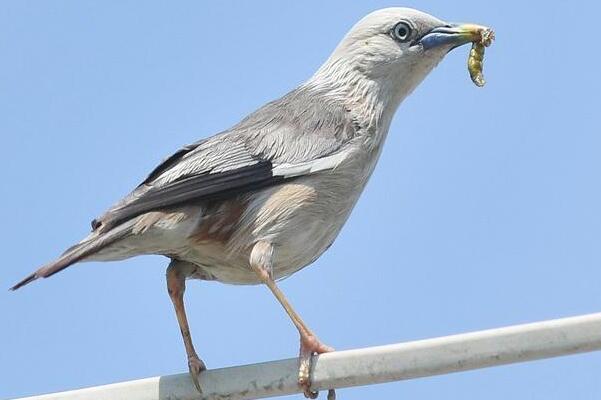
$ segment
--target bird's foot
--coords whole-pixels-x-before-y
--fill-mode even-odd
[[[200,373],[206,370],[205,363],[197,356],[191,356],[188,360],[189,372],[192,380],[197,390],[202,393],[200,385],[199,380]]]
[[[303,391],[306,398],[313,399],[317,399],[319,392],[310,390],[311,380],[310,376],[311,372],[311,366],[312,356],[315,354],[320,354],[334,351],[333,348],[324,344],[313,334],[301,334],[301,342],[299,358],[299,369],[298,382]],[[328,392],[328,400],[335,400],[335,391],[331,388]]]

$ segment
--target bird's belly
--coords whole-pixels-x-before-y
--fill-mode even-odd
[[[316,260],[332,243],[338,233],[331,224],[329,229],[325,229],[321,226],[323,221],[316,223],[307,223],[303,231],[299,232],[295,229],[288,230],[282,229],[279,235],[270,235],[270,238],[276,240],[281,239],[285,236],[286,240],[275,247],[273,262],[273,275],[275,279],[284,279]],[[257,284],[261,283],[256,274],[249,265],[250,251],[245,249],[233,254],[223,246],[218,244],[199,246],[189,251],[185,255],[178,257],[199,266],[199,270],[195,277],[206,280],[216,280],[223,283],[232,284]]]
[[[306,226],[302,232],[298,232],[286,242],[277,247],[275,251],[274,258],[273,274],[276,279],[282,279],[287,277],[315,261],[319,257],[329,248],[335,239],[342,225],[339,223],[333,223],[324,227],[324,221],[314,221],[313,227]]]
[[[221,282],[235,284],[256,284],[260,282],[248,263],[252,246],[259,241],[266,241],[274,245],[273,266],[273,274],[276,279],[283,279],[313,262],[332,244],[348,217],[362,189],[333,177],[308,177],[257,192],[248,197],[247,208],[238,220],[236,229],[228,240],[220,243],[214,242],[197,243],[181,258],[200,266],[199,278],[203,274]]]

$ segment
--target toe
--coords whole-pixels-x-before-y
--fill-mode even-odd
[[[312,353],[321,354],[334,351],[335,349],[321,342],[316,336],[312,335],[308,335],[306,336],[301,336],[301,352],[308,352]]]
[[[305,397],[310,399],[314,399],[318,397],[318,392],[313,391],[310,389],[311,383],[310,377],[311,359],[311,352],[302,352],[300,356],[299,365],[298,383],[303,391]]]
[[[309,389],[306,389],[305,388],[304,393],[305,398],[310,399],[317,399],[319,392],[317,391],[313,391]]]
[[[308,388],[310,385],[310,360],[311,362],[310,355],[307,357],[302,357],[301,355],[299,366],[299,370],[298,379],[299,385],[303,388]]]
[[[331,352],[335,351],[336,350],[332,347],[324,344],[318,341],[318,344],[316,350],[315,348],[315,353],[320,354]]]
[[[188,359],[189,372],[192,380],[195,386],[200,393],[203,393],[200,386],[199,379],[200,373],[206,369],[204,362],[197,357],[192,357]]]

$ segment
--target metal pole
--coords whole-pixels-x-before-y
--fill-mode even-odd
[[[601,350],[601,313],[553,320],[398,344],[337,352],[316,356],[314,360],[313,388],[319,390],[373,384],[442,374],[597,350]],[[203,372],[200,381],[205,399],[254,399],[299,393],[296,381],[297,373],[297,359],[288,359],[256,364],[211,370]],[[32,400],[179,400],[200,399],[199,395],[187,374],[177,374],[26,398]]]

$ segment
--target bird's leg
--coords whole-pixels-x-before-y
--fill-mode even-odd
[[[198,391],[202,393],[199,382],[199,374],[206,369],[204,362],[198,356],[194,348],[186,315],[183,298],[185,290],[185,281],[186,277],[192,274],[194,270],[193,265],[173,260],[167,269],[166,274],[168,292],[173,304],[184,343],[188,359],[189,371],[193,382]]]
[[[284,309],[299,332],[300,338],[299,365],[299,373],[298,380],[299,384],[304,391],[305,397],[315,399],[319,393],[310,390],[311,382],[310,377],[311,365],[311,361],[313,354],[319,354],[333,351],[334,349],[322,343],[317,337],[309,328],[293,308],[283,293],[274,281],[272,270],[272,264],[273,246],[267,242],[261,241],[254,245],[250,258],[250,265],[262,282],[267,285]],[[332,400],[335,396],[334,390],[330,390],[328,394],[328,399]]]

